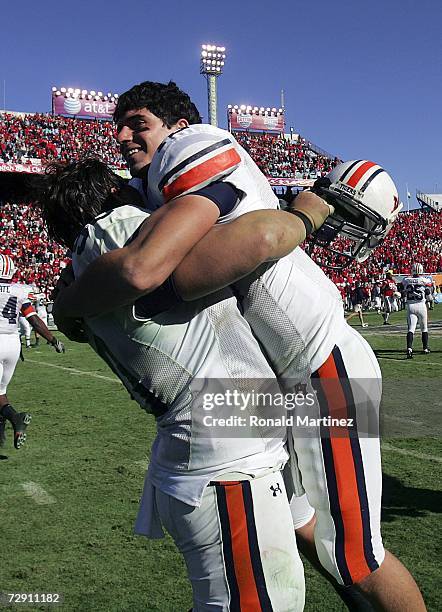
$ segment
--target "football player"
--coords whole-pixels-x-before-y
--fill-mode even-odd
[[[19,314],[26,318],[30,325],[52,345],[58,353],[65,351],[62,343],[56,339],[36,313],[31,303],[30,295],[31,287],[11,281],[15,272],[15,264],[9,255],[0,254],[0,337],[1,341],[0,348],[0,446],[4,446],[6,421],[11,423],[14,434],[14,445],[17,450],[26,442],[26,429],[31,420],[31,414],[24,412],[17,413],[10,403],[6,394],[8,385],[13,375],[20,353],[20,343],[18,323]]]
[[[381,372],[370,346],[344,322],[340,296],[335,286],[299,247],[258,276],[235,283],[234,289],[241,301],[243,313],[261,343],[276,375],[290,390],[298,383],[319,388],[318,414],[330,414],[337,408],[325,390],[328,379],[344,386],[336,393],[345,399],[346,415],[354,410],[356,427],[336,443],[330,433],[318,427],[313,437],[303,437],[292,431],[289,439],[294,491],[300,496],[304,491],[317,514],[314,537],[312,512],[304,514],[304,524],[297,524],[299,534],[304,532],[307,545],[316,548],[321,563],[340,585],[356,584],[379,609],[424,609],[422,598],[409,572],[390,554],[384,552],[380,532],[381,473],[379,440],[375,437],[358,437],[357,428],[371,412],[378,412]],[[78,281],[61,294],[55,305],[60,320],[103,312],[153,291],[174,271],[168,251],[186,253],[216,223],[227,223],[251,210],[278,208],[277,200],[264,176],[231,134],[211,126],[198,124],[199,118],[187,95],[174,86],[147,82],[135,87],[120,97],[115,116],[120,147],[148,207],[162,214],[149,234],[134,240],[131,245],[95,260]],[[331,240],[340,235],[351,241],[352,250],[338,253],[345,260],[364,261],[383,239],[401,208],[394,182],[382,168],[370,161],[359,160],[342,164],[330,173],[326,183],[316,185],[321,196],[338,208],[335,215],[330,216],[316,236],[319,245],[327,243],[335,253]],[[371,398],[351,383],[357,379],[372,380],[376,389]],[[223,260],[212,268],[210,278],[216,286],[216,276],[230,258],[227,250]],[[300,215],[308,235],[315,228],[305,210]],[[151,269],[151,260],[162,255],[169,264]]]
[[[393,276],[392,272],[387,272],[386,276],[381,289],[384,299],[384,311],[383,316],[384,320],[383,325],[390,325],[388,320],[391,312],[398,312],[397,297],[398,291],[396,282]]]
[[[25,348],[27,349],[31,348],[31,327],[26,317],[20,313],[18,321],[19,329],[20,340],[21,342],[23,337],[25,340]],[[29,294],[28,297],[32,304],[32,294]]]
[[[213,303],[213,298],[177,304],[172,308],[159,304],[168,291],[186,293],[190,285],[196,293],[207,293],[204,270],[224,259],[226,249],[237,254],[225,280],[219,279],[218,289],[253,270],[263,262],[285,254],[305,238],[305,224],[297,217],[278,211],[257,211],[243,216],[233,223],[215,228],[194,247],[153,301],[156,311],[166,310],[163,314],[152,318],[152,300],[148,297],[86,321],[87,339],[95,350],[110,366],[141,406],[157,417],[158,435],[154,443],[137,526],[137,532],[154,537],[159,535],[158,517],[173,537],[186,562],[194,594],[194,610],[217,609],[276,609],[303,610],[303,578],[289,506],[280,470],[287,458],[283,434],[278,438],[262,430],[258,439],[243,431],[240,439],[211,439],[197,434],[201,429],[201,413],[191,401],[194,382],[198,379],[233,379],[236,385],[248,386],[247,379],[276,381],[230,290],[224,290]],[[98,160],[87,160],[66,166],[54,166],[44,179],[44,194],[39,199],[52,236],[73,250],[73,270],[78,277],[98,255],[131,242],[134,236],[149,235],[161,218],[160,211],[151,215],[128,202],[137,202],[140,196]],[[306,193],[297,203],[297,211],[305,210],[316,228],[332,209],[315,195]],[[280,549],[279,557],[268,553],[271,549]],[[163,262],[151,259],[154,268]],[[178,257],[171,247],[171,259]],[[74,245],[74,237],[81,230],[80,234]]]
[[[422,338],[423,354],[430,354],[429,344],[428,323],[428,316],[426,304],[426,293],[433,285],[433,280],[431,276],[425,276],[422,263],[414,263],[412,267],[412,276],[405,277],[402,281],[404,287],[406,299],[407,327],[408,325],[407,338],[407,359],[413,359],[413,345],[414,335],[418,322],[420,327]]]
[[[46,296],[38,287],[34,286],[34,306],[38,316],[44,322],[47,327],[48,324],[48,320],[47,303]],[[39,336],[38,332],[34,332],[35,334],[35,346],[39,346]]]
[[[352,293],[353,312],[346,317],[347,322],[348,321],[355,316],[358,315],[362,328],[368,327],[368,324],[364,322],[363,315],[363,306],[366,296],[364,289],[358,280]]]

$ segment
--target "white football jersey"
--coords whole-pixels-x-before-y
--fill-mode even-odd
[[[30,294],[32,290],[31,286],[17,283],[8,283],[0,282],[0,334],[18,334],[18,321],[20,313],[27,318],[36,314],[31,302]]]
[[[406,277],[401,281],[404,287],[406,298],[406,302],[410,304],[414,303],[425,302],[426,298],[425,289],[431,289],[433,285],[433,281],[432,277],[428,276],[409,276],[411,277]]]
[[[246,212],[267,208],[278,208],[278,200],[265,177],[249,155],[229,132],[207,124],[195,124],[169,135],[162,143],[153,157],[148,173],[147,192],[143,188],[141,179],[132,179],[131,184],[143,194],[149,210],[154,210],[171,200],[197,191],[215,181],[227,181],[244,194],[233,211],[220,218],[217,222],[227,222]]]
[[[189,504],[198,505],[205,486],[214,476],[229,472],[257,473],[262,469],[285,463],[287,457],[282,438],[276,438],[262,428],[258,437],[254,434],[233,438],[218,436],[211,438],[202,421],[204,415],[197,391],[204,387],[210,392],[219,380],[233,380],[236,387],[248,389],[274,377],[247,323],[238,310],[236,300],[229,291],[225,291],[221,302],[213,304],[212,298],[181,304],[150,319],[142,298],[135,303],[87,320],[91,345],[119,377],[131,395],[143,408],[157,417],[158,435],[153,445],[150,472],[153,483],[165,492]],[[137,207],[123,206],[96,218],[96,223],[86,226],[76,242],[73,254],[74,276],[80,276],[89,263],[104,252],[124,246],[132,238],[149,215]]]
[[[34,293],[35,302],[35,306],[37,313],[39,316],[44,315],[42,316],[47,316],[47,307],[46,309],[47,302],[46,297],[44,293],[38,292],[39,293]]]
[[[310,372],[316,370],[327,358],[340,335],[344,320],[341,296],[336,286],[306,254],[298,247],[289,256],[270,266],[264,274],[252,284],[247,279],[236,284],[244,298],[244,315],[249,322],[255,334],[263,345],[275,372],[280,376],[302,379]],[[165,203],[180,196],[194,192],[215,181],[224,181],[232,184],[244,195],[231,212],[219,219],[218,223],[228,222],[247,212],[266,208],[275,209],[279,207],[279,203],[267,180],[255,163],[229,132],[204,124],[190,126],[167,137],[154,155],[148,174],[147,200],[149,209],[153,210]],[[133,186],[139,189],[143,184],[138,180],[133,182]]]

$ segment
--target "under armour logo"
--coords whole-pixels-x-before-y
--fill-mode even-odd
[[[274,497],[275,497],[280,493],[282,493],[282,491],[278,482],[276,485],[274,485],[270,486],[270,490],[272,491]]]

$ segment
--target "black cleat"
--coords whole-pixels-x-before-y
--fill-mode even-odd
[[[423,349],[423,354],[429,354],[431,352],[430,349],[426,348],[427,349]]]
[[[6,418],[1,416],[0,417],[0,447],[2,447],[5,445],[6,437],[5,432],[6,422]]]
[[[413,357],[413,353],[412,349],[407,349],[407,359],[412,359]]]
[[[28,413],[23,412],[15,415],[12,425],[14,430],[14,445],[17,450],[21,448],[26,440],[26,427],[30,424],[32,416]]]

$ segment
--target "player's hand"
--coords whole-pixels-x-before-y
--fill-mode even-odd
[[[290,206],[290,210],[295,210],[300,212],[307,216],[311,223],[314,231],[315,230],[319,229],[330,214],[334,213],[334,207],[326,202],[325,200],[316,194],[310,191],[303,191],[295,198]]]
[[[65,353],[65,347],[63,343],[61,341],[54,337],[54,338],[51,343],[51,344],[57,353]]]

